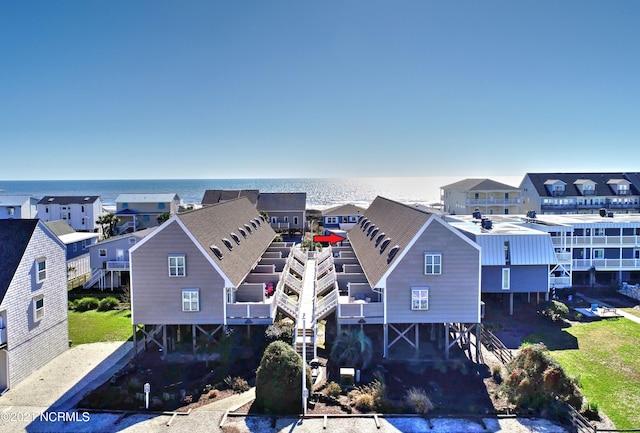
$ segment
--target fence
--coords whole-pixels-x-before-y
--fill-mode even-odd
[[[493,353],[500,361],[504,366],[513,360],[513,355],[511,351],[490,331],[483,326],[481,328],[481,341],[485,348]]]

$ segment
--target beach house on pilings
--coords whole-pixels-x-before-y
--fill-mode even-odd
[[[279,282],[292,245],[274,241],[276,233],[245,196],[174,216],[129,249],[130,265],[132,318],[134,329],[143,331],[145,345],[152,343],[162,348],[166,355],[182,345],[187,353],[191,350],[196,353],[202,337],[217,341],[226,325],[245,327],[272,324],[277,310],[274,292]]]
[[[462,340],[468,341],[469,332],[477,332],[481,318],[480,281],[481,267],[479,246],[446,223],[439,215],[417,207],[403,204],[377,196],[358,223],[348,232],[349,246],[332,247],[340,296],[336,313],[338,325],[358,325],[378,331],[382,328],[384,357],[425,357],[436,356],[443,351],[448,357],[450,348]]]

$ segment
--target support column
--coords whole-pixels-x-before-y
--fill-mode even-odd
[[[416,323],[415,326],[415,344],[416,358],[419,358],[419,324]]]
[[[196,325],[194,324],[192,324],[192,346],[193,354],[195,357],[196,351]]]
[[[445,325],[445,358],[448,359],[449,359],[449,340],[450,336],[449,335],[450,329],[450,325],[451,324],[447,323]]]
[[[509,315],[513,315],[513,300],[514,298],[513,293],[510,293],[509,296]]]
[[[384,324],[383,327],[383,344],[384,350],[383,357],[386,358],[388,357],[388,324]]]
[[[133,343],[134,347],[133,356],[134,358],[136,356],[138,352],[137,349],[137,335],[136,337],[137,331],[137,325],[133,325]]]
[[[162,359],[166,359],[167,353],[167,338],[166,325],[162,325],[162,333],[163,343],[162,341],[163,346],[163,348],[162,346],[163,352]]]

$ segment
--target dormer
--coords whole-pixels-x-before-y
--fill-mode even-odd
[[[574,183],[579,192],[584,196],[591,196],[595,195],[595,189],[596,183],[589,179],[577,179]]]
[[[548,191],[550,195],[555,196],[565,196],[565,189],[566,183],[560,180],[556,179],[548,179],[544,184]]]
[[[621,196],[626,196],[630,195],[630,182],[625,179],[610,179],[607,183],[616,195]]]

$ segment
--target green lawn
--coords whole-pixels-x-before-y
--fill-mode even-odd
[[[565,349],[551,350],[552,356],[559,361],[569,375],[574,376],[579,374],[583,393],[589,401],[594,403],[610,417],[618,429],[640,428],[640,361],[640,325],[626,319],[620,318],[578,324],[564,329],[562,333],[567,333],[566,340],[577,339],[578,349]],[[545,334],[536,334],[534,338],[545,343]]]
[[[129,310],[117,310],[102,312],[92,310],[84,312],[69,311],[69,338],[75,345],[95,342],[118,341],[125,341],[132,337],[132,331],[131,314]]]

